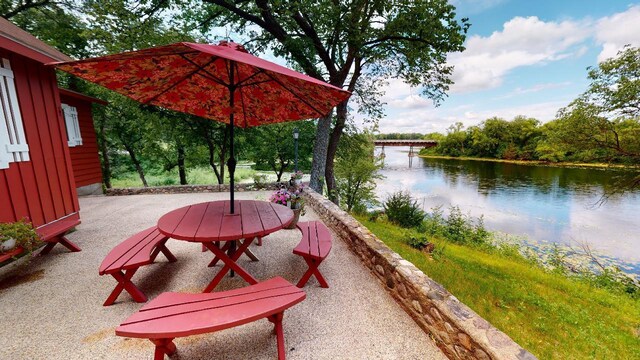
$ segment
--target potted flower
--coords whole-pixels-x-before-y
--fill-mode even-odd
[[[291,174],[291,179],[290,184],[293,186],[299,186],[302,184],[303,172],[301,171],[297,171]]]
[[[292,186],[288,188],[282,188],[273,193],[269,201],[291,208],[294,213],[294,219],[286,229],[294,229],[299,219],[300,215],[304,211],[303,207],[304,203],[304,199],[302,198],[303,186]]]
[[[8,255],[9,254],[16,255],[23,252],[29,254],[38,247],[41,243],[40,237],[29,221],[25,219],[19,220],[21,221],[6,223],[0,223],[0,254]]]

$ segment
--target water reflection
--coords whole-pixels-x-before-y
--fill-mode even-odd
[[[473,216],[484,215],[486,224],[489,229],[525,237],[535,243],[557,243],[576,246],[583,242],[600,253],[630,262],[634,272],[640,273],[640,237],[637,226],[637,215],[640,210],[640,190],[612,197],[602,205],[597,205],[604,191],[612,189],[617,182],[631,179],[635,173],[610,170],[564,168],[519,165],[491,162],[414,158],[411,168],[409,164],[408,149],[387,147],[384,169],[380,172],[386,177],[378,182],[377,193],[382,200],[391,192],[399,190],[409,190],[426,209],[441,205],[445,208],[456,205]]]

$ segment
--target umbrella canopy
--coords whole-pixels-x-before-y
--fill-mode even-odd
[[[153,48],[70,62],[52,63],[59,69],[103,86],[144,104],[149,104],[226,123],[231,126],[231,156],[227,164],[229,168],[231,195],[231,210],[233,214],[235,160],[234,155],[233,126],[246,127],[320,117],[329,114],[332,108],[349,97],[350,93],[334,86],[249,54],[241,45],[225,41],[215,45],[188,43],[184,42]]]
[[[242,128],[267,124],[326,116],[338,104],[349,97],[350,93],[321,81],[249,54],[241,45],[230,42],[222,42],[217,45],[199,44],[183,42],[159,47],[70,62],[54,63],[57,68],[110,89],[144,104],[150,104],[230,124],[230,115],[234,114],[234,125]],[[234,106],[230,106],[232,92]]]

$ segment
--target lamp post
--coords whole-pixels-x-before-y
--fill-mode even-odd
[[[295,150],[295,156],[294,167],[294,171],[297,172],[298,170],[298,145],[299,131],[297,127],[295,128],[294,129],[293,134]]]

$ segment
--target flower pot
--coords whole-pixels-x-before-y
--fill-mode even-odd
[[[11,239],[6,240],[1,243],[0,244],[0,252],[6,252],[11,250],[15,248],[16,246],[16,240],[13,238],[9,238]]]
[[[297,186],[300,186],[302,183],[302,179],[295,179],[294,182]]]
[[[292,210],[294,213],[294,217],[292,221],[289,226],[286,227],[286,229],[295,229],[300,216],[300,214],[302,210],[301,208],[296,208],[298,209],[292,209]]]

